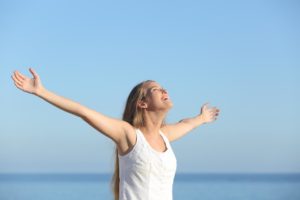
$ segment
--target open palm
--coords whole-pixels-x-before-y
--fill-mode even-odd
[[[219,115],[219,109],[218,109],[215,107],[211,108],[207,106],[209,104],[207,103],[205,104],[201,107],[201,114],[202,118],[205,123],[211,122],[216,120],[218,115]]]
[[[24,75],[17,71],[14,72],[12,76],[12,78],[16,87],[26,92],[30,93],[35,94],[42,88],[43,88],[42,84],[38,75],[32,68],[29,68],[30,73],[33,75],[33,78],[30,78]]]

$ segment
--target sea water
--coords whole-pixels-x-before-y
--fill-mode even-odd
[[[300,200],[300,174],[177,174],[174,181],[173,190],[173,194],[174,200]],[[112,199],[110,184],[110,174],[0,174],[0,200],[101,200]]]

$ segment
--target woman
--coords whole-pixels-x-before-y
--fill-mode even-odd
[[[172,187],[176,169],[176,159],[169,142],[179,139],[195,128],[202,124],[214,121],[218,115],[219,111],[216,107],[210,108],[205,103],[201,109],[201,113],[195,117],[182,120],[175,124],[165,124],[164,120],[168,112],[173,106],[172,102],[168,95],[167,91],[160,86],[157,82],[149,80],[136,85],[129,94],[123,115],[123,120],[113,119],[68,99],[57,95],[44,88],[38,75],[31,67],[29,70],[34,78],[29,78],[17,71],[13,73],[12,78],[16,87],[24,91],[35,95],[63,110],[79,117],[103,134],[111,139],[116,145],[116,155],[115,170],[112,182],[115,200],[152,200],[156,199],[167,200],[172,200]]]

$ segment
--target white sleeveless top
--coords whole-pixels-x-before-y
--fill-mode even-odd
[[[176,158],[168,140],[164,134],[160,130],[160,133],[166,145],[167,149],[165,152],[159,152],[153,149],[147,141],[140,129],[136,129],[137,138],[135,145],[131,151],[123,156],[119,155],[119,171],[120,175],[119,196],[119,200],[172,200],[172,192],[173,182],[176,170],[177,164]]]

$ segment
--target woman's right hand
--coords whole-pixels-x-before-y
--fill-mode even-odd
[[[13,80],[16,87],[24,91],[25,92],[37,95],[43,88],[41,81],[38,74],[31,68],[29,68],[30,73],[33,75],[33,78],[30,78],[24,75],[17,71],[14,72],[12,76],[11,76]]]

